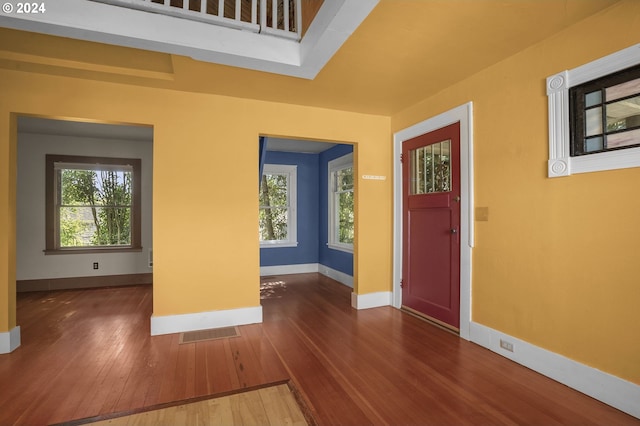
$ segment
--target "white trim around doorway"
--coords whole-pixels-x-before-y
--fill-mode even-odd
[[[400,308],[402,304],[402,293],[400,284],[402,269],[402,168],[400,157],[403,142],[410,139],[460,121],[461,189],[461,227],[460,232],[461,242],[460,271],[460,337],[470,340],[471,310],[471,253],[474,245],[473,196],[474,183],[473,178],[473,106],[470,102],[394,133],[394,240],[393,277],[393,292],[392,303],[394,307]]]

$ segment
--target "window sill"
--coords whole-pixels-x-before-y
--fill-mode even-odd
[[[327,247],[330,249],[331,249],[348,253],[353,253],[353,246],[338,245],[329,243],[327,243]]]
[[[279,248],[296,247],[298,246],[298,242],[262,242],[261,241],[260,246],[261,249],[266,248]]]
[[[117,253],[138,252],[142,252],[143,248],[141,247],[119,247],[115,248],[78,248],[56,249],[49,249],[43,250],[45,255],[59,255],[82,254],[92,254]]]

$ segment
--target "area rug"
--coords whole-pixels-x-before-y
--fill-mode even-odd
[[[243,425],[317,425],[298,392],[290,382],[280,382],[278,383],[233,393],[209,396],[174,402],[145,408],[131,412],[109,414],[62,423],[60,425],[147,425],[232,425],[236,426]]]

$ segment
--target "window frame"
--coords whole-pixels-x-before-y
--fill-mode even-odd
[[[260,241],[260,248],[273,248],[294,247],[298,247],[297,234],[297,165],[271,164],[264,164],[260,184],[261,186],[262,176],[269,174],[279,174],[287,176],[287,197],[288,201],[287,218],[287,240],[274,240]],[[259,205],[259,211],[263,207]],[[258,200],[261,198],[258,193]]]
[[[640,167],[640,147],[625,148],[578,156],[571,156],[571,134],[569,89],[640,64],[640,43],[630,47],[570,70],[566,70],[548,77],[546,83],[548,102],[549,149],[548,172],[548,178],[567,176],[575,174],[636,167]]]
[[[142,251],[141,236],[141,159],[102,157],[60,155],[46,154],[45,165],[45,180],[46,184],[45,195],[45,254],[75,254],[121,252],[137,252]],[[128,167],[132,167],[131,233],[131,245],[80,247],[60,247],[60,226],[56,200],[57,196],[57,184],[55,163],[62,163],[97,166],[104,165]]]
[[[338,171],[349,168],[353,168],[353,152],[329,161],[327,166],[328,174],[327,185],[328,183],[328,212],[327,221],[328,225],[327,244],[328,248],[345,252],[353,253],[353,243],[345,243],[337,241],[338,229],[337,210],[338,206],[336,200],[334,188],[335,182],[334,174]],[[355,198],[355,171],[353,171],[354,175],[354,186],[353,190]]]

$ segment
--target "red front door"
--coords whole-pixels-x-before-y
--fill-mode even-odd
[[[402,148],[403,180],[403,263],[402,302],[403,306],[459,330],[460,280],[460,124],[456,123],[403,142]]]

